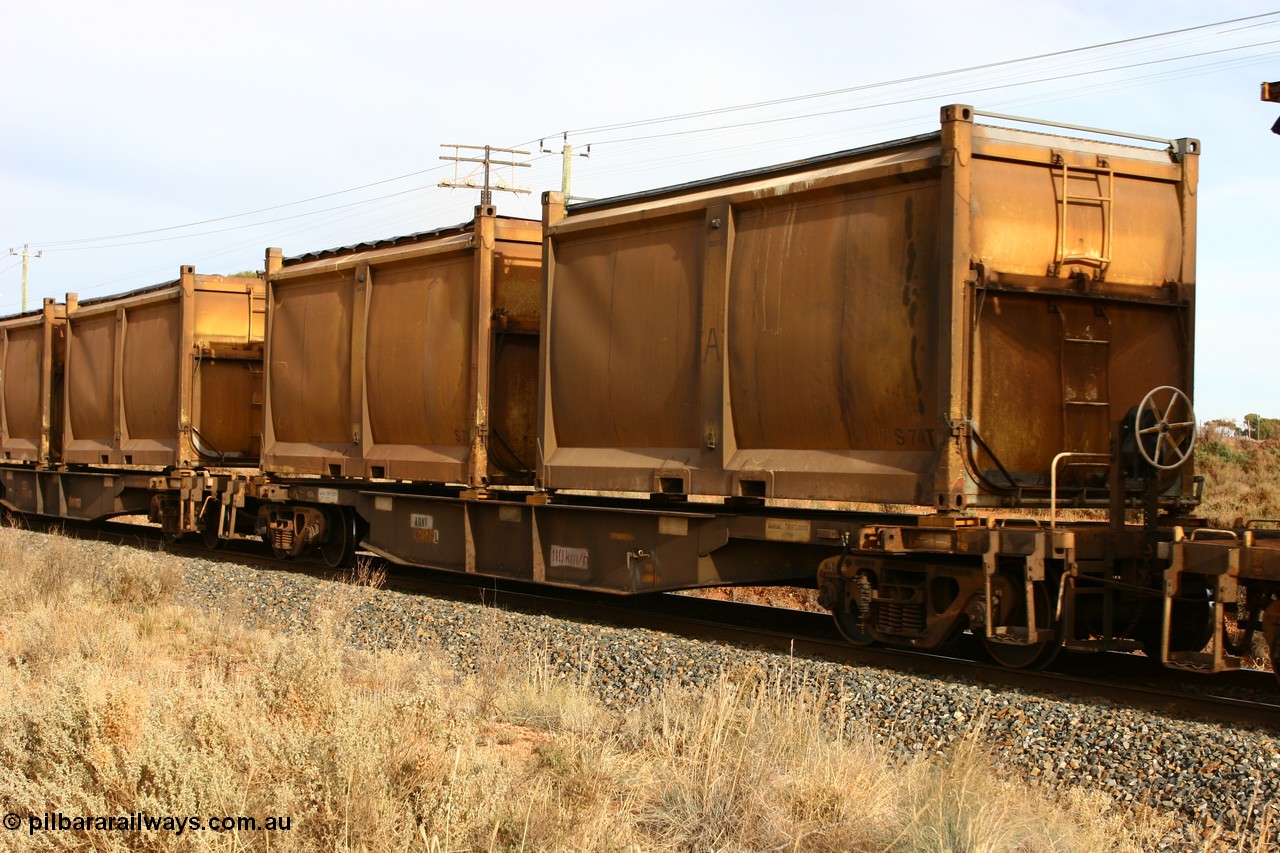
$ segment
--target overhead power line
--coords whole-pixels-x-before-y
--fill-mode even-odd
[[[240,218],[320,200],[394,182],[441,170],[439,165],[430,168],[372,182],[358,186],[330,192],[307,198],[234,214],[181,224],[131,232],[89,238],[55,241],[41,241],[36,244],[46,248],[121,239],[189,228]],[[394,196],[400,193],[390,195],[368,200],[373,201]],[[312,213],[324,212],[334,207]],[[268,220],[270,222],[283,220]]]
[[[85,251],[171,241],[223,233],[298,219],[333,211],[349,209],[428,189],[431,185],[424,185],[373,198],[267,220],[188,234],[95,246],[65,246],[61,248],[45,249],[51,252]],[[168,231],[187,226],[174,226],[167,228],[155,229],[125,236],[141,236]],[[230,216],[204,221],[208,223],[224,221],[238,217]],[[323,198],[341,194],[336,192],[314,198]],[[279,209],[290,205],[279,205],[265,210]]]
[[[628,142],[643,141],[724,130],[760,126],[802,119],[814,118],[932,100],[937,97],[936,92],[915,97],[896,99],[890,102],[878,102],[804,114],[783,116],[729,124],[696,128],[608,140],[593,140],[591,144],[598,146]],[[1253,44],[1110,67],[1069,73],[1028,80],[981,86],[960,89],[958,93],[969,94],[987,92],[1089,76],[1233,52],[1258,47],[1280,45],[1280,39]]]
[[[1241,24],[1230,32],[1265,26],[1280,15],[1280,9],[1268,12],[1139,36],[942,71],[806,94],[710,109],[580,128],[566,134],[601,133],[703,118],[882,89],[1091,52],[1119,46],[1153,42],[1157,40]],[[112,242],[191,229],[292,207],[392,183],[447,168],[436,166],[429,168],[271,206],[174,225],[85,238],[50,241],[31,241],[33,245],[52,251],[78,251],[208,235],[306,217],[386,200],[415,190],[392,193],[342,205],[253,223],[168,237],[122,243]],[[831,110],[619,139],[602,140],[593,144],[629,142],[771,124],[927,100],[937,94]],[[1062,74],[1029,81],[996,84],[960,90],[967,92],[984,92],[1169,62],[1277,43],[1261,42],[1256,44],[1113,67],[1106,69]],[[519,147],[533,144],[557,132],[528,140]]]
[[[820,92],[706,110],[576,129],[566,132],[571,134],[594,133],[684,120],[841,95],[975,72],[1102,49],[1110,47],[1147,41],[1249,21],[1253,21],[1280,15],[1280,9],[1269,12],[1157,33],[1012,59],[980,64],[973,66]]]

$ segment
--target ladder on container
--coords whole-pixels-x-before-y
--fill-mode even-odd
[[[264,450],[263,442],[265,376],[264,365],[262,361],[249,362],[249,370],[252,378],[250,383],[252,391],[250,403],[251,416],[249,437],[250,441],[251,452],[260,459]]]
[[[1057,213],[1057,236],[1054,260],[1048,271],[1049,277],[1059,277],[1064,267],[1074,264],[1085,264],[1096,268],[1095,279],[1103,279],[1111,262],[1113,230],[1114,171],[1105,157],[1098,157],[1096,168],[1077,167],[1072,171],[1061,152],[1054,151],[1052,157],[1052,164],[1055,169],[1054,177],[1061,181],[1061,191],[1056,199]],[[1101,249],[1099,255],[1079,254],[1068,252],[1069,209],[1072,205],[1099,208],[1101,221]],[[1096,187],[1096,195],[1071,194],[1072,180]]]
[[[1059,316],[1062,326],[1060,357],[1060,374],[1063,403],[1063,449],[1076,452],[1105,452],[1109,441],[1111,412],[1109,373],[1112,330],[1110,318],[1101,304],[1063,304],[1055,301],[1050,308]]]

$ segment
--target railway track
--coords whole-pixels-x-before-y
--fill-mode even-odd
[[[490,606],[631,628],[652,629],[694,638],[768,649],[808,657],[945,678],[964,678],[986,685],[1141,708],[1171,716],[1190,717],[1280,731],[1280,692],[1271,673],[1249,670],[1199,679],[1155,666],[1143,657],[1127,654],[1062,655],[1052,668],[1038,671],[1014,670],[981,661],[977,642],[963,643],[950,655],[889,648],[852,646],[840,636],[829,616],[818,613],[664,593],[624,597],[542,586],[517,581],[401,567],[372,557],[372,568],[386,571],[385,588],[407,593],[482,602]],[[179,556],[232,561],[260,568],[331,579],[342,574],[317,563],[279,559],[262,553],[248,541],[213,550],[192,542],[166,543],[157,527],[112,522],[94,525],[62,525],[75,535],[132,547],[158,548]]]

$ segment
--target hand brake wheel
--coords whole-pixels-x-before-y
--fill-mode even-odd
[[[1144,460],[1157,470],[1173,470],[1184,464],[1190,456],[1196,441],[1196,423],[1191,401],[1183,391],[1171,386],[1159,386],[1148,392],[1139,405],[1134,416],[1134,428],[1137,438],[1137,447]]]

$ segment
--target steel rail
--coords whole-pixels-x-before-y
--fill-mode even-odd
[[[1083,701],[1103,700],[1172,717],[1195,718],[1280,731],[1280,700],[1272,673],[1250,670],[1197,677],[1153,666],[1149,660],[1133,654],[1063,655],[1051,670],[1016,670],[975,659],[980,653],[976,642],[968,649],[973,657],[877,646],[853,646],[842,639],[828,614],[665,593],[624,596],[540,585],[522,581],[403,566],[370,556],[373,566],[386,570],[385,590],[481,603],[487,606],[622,627],[658,630],[690,638],[772,650],[807,658],[880,668],[938,678],[962,678],[988,685]],[[339,581],[351,573],[308,561],[284,560],[260,552],[248,541],[217,549],[186,541],[163,544],[166,551],[175,555],[217,560]],[[164,540],[157,527],[113,522],[93,524],[63,523],[45,525],[73,531],[78,535],[124,546],[153,548]],[[1221,694],[1228,689],[1266,697],[1265,701]]]

